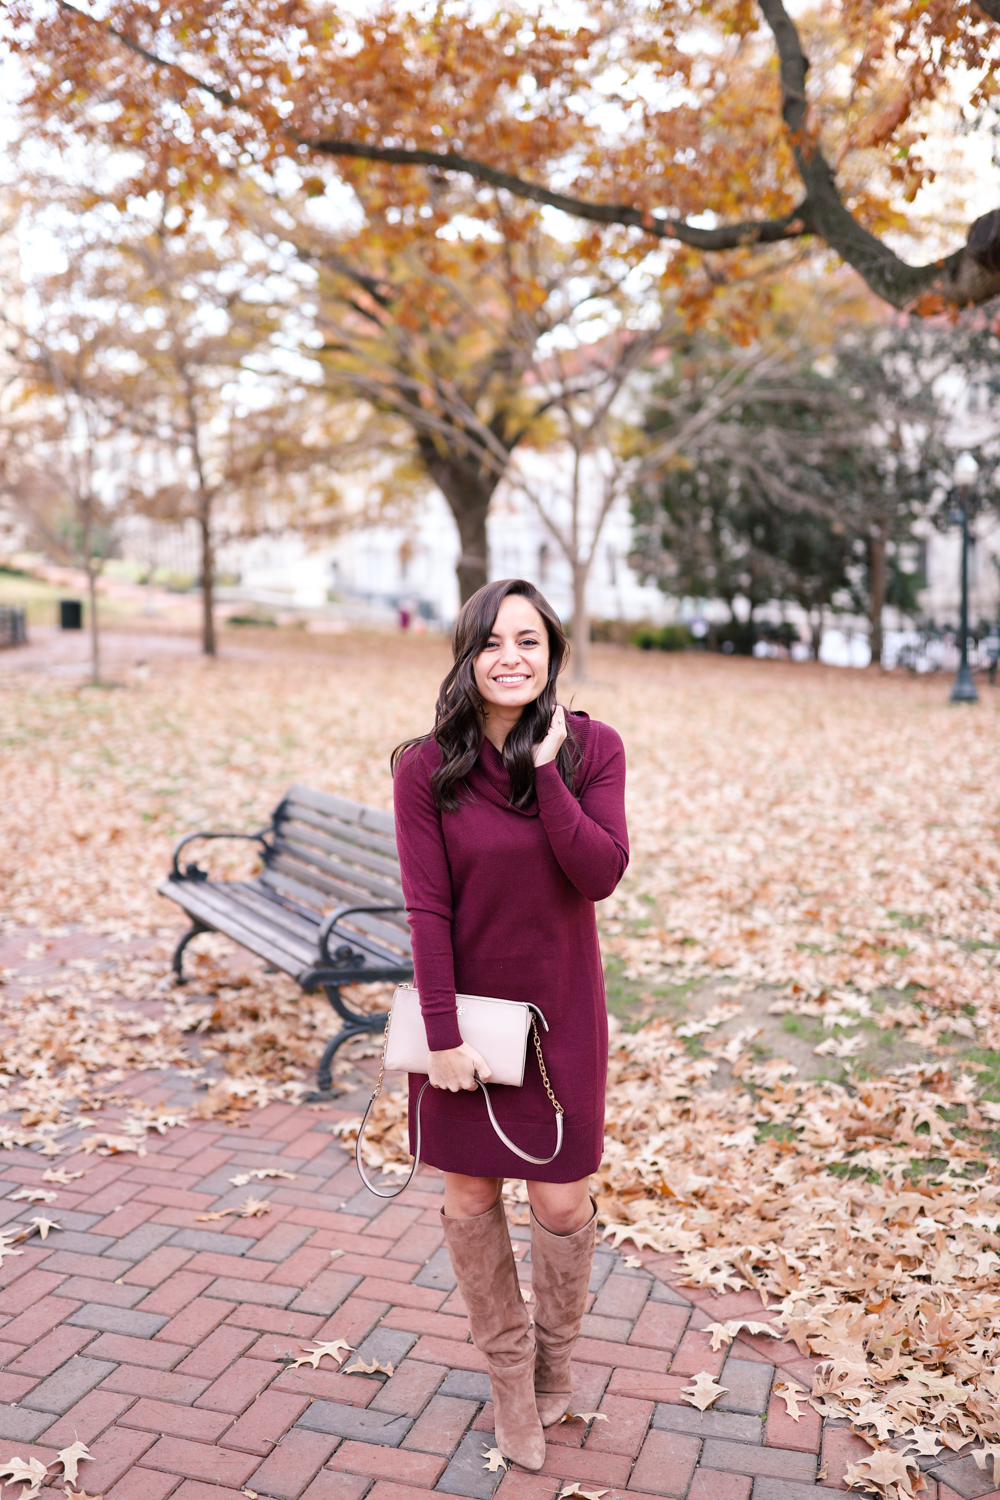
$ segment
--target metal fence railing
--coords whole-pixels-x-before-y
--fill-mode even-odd
[[[0,605],[0,648],[22,645],[27,643],[26,612],[24,608],[18,608]]]

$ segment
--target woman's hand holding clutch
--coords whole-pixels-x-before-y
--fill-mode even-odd
[[[488,1081],[491,1076],[490,1070],[482,1056],[466,1042],[458,1047],[430,1053],[429,1081],[432,1087],[455,1092],[475,1089],[477,1085],[474,1074],[478,1074],[483,1081]]]

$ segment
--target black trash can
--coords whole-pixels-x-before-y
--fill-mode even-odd
[[[64,599],[59,601],[59,621],[61,630],[81,630],[83,626],[83,605],[81,600]]]

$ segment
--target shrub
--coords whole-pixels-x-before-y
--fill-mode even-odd
[[[247,613],[229,615],[226,623],[231,626],[253,626],[276,627],[277,623],[276,619],[271,615]]]
[[[694,645],[694,639],[686,626],[678,624],[670,624],[662,627],[642,626],[633,631],[631,638],[633,644],[644,650],[678,651],[688,649]]]

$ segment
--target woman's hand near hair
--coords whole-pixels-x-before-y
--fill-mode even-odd
[[[533,748],[532,757],[536,768],[554,761],[567,736],[565,712],[561,705],[557,705],[553,713],[547,733]]]
[[[482,1056],[467,1043],[462,1043],[458,1048],[430,1052],[429,1079],[432,1087],[450,1091],[471,1090],[477,1087],[474,1074],[478,1074],[483,1081],[489,1081],[491,1072]]]

